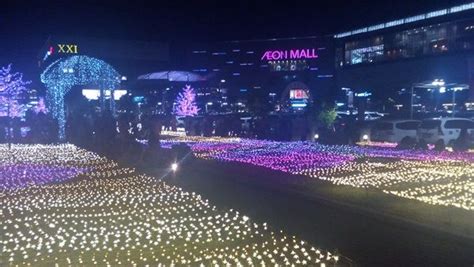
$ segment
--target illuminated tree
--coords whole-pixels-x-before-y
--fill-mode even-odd
[[[6,117],[15,118],[23,116],[25,110],[25,106],[18,103],[18,100],[11,98],[3,96],[0,96],[0,117]]]
[[[18,72],[12,73],[11,63],[6,67],[2,67],[0,70],[0,116],[19,117],[23,112],[24,107],[18,103],[18,96],[26,91],[26,86],[32,82],[30,81],[23,81],[23,74]]]
[[[194,116],[198,114],[199,109],[197,106],[195,101],[196,95],[193,88],[189,85],[186,85],[182,92],[178,94],[178,95],[174,104],[174,113],[179,116],[190,116],[190,117]]]
[[[2,67],[0,70],[0,94],[5,95],[7,95],[16,96],[25,91],[26,91],[26,85],[30,84],[32,82],[30,81],[23,81],[23,74],[18,72],[14,73],[11,73],[11,65],[13,64],[10,64],[6,67]]]
[[[46,114],[48,111],[48,109],[46,107],[45,102],[43,97],[40,97],[37,105],[34,109],[35,114],[42,113]]]

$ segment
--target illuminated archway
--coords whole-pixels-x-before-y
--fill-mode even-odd
[[[57,60],[48,66],[41,75],[41,80],[45,85],[47,89],[47,98],[49,102],[51,114],[58,120],[59,128],[58,136],[62,141],[65,137],[65,108],[64,97],[70,91],[73,86],[82,85],[90,85],[97,86],[101,92],[101,108],[103,108],[104,102],[104,92],[107,88],[113,90],[117,88],[120,83],[120,75],[115,69],[103,60],[98,59],[82,55],[78,55]],[[113,105],[113,100],[110,101]]]

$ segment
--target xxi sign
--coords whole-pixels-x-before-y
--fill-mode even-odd
[[[78,47],[77,45],[69,44],[58,44],[58,53],[75,54],[79,53],[78,52]]]

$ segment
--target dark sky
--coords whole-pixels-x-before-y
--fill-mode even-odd
[[[70,0],[66,1],[14,0],[4,0],[0,5],[0,66],[12,62],[21,66],[34,59],[39,49],[49,35],[60,35],[132,40],[157,41],[170,41],[181,44],[192,41],[252,39],[330,34],[389,20],[443,8],[467,2],[451,0],[436,0],[424,1],[418,0],[396,1],[373,0],[367,1],[333,0],[323,1],[264,1],[228,1],[224,0],[216,1],[195,0],[181,1],[144,1],[134,0],[124,1],[120,0],[112,1]]]

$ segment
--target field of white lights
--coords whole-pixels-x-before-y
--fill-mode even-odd
[[[474,153],[461,153],[407,150],[398,150],[394,148],[382,147],[331,146],[308,142],[281,142],[241,139],[237,138],[172,137],[162,142],[163,147],[169,147],[178,142],[184,142],[190,145],[196,156],[200,158],[243,163],[250,164],[299,175],[303,175],[330,182],[337,185],[342,185],[379,190],[385,193],[416,200],[435,205],[451,206],[467,210],[474,210]]]
[[[72,145],[14,145],[11,150],[3,144],[0,148],[0,201],[2,205],[0,228],[2,233],[0,265],[5,266],[119,266],[161,266],[183,265],[187,266],[214,265],[248,266],[253,265],[293,265],[330,266],[344,264],[343,257],[320,249],[306,242],[273,229],[265,223],[260,224],[234,210],[221,210],[196,194],[187,192],[151,177],[140,174],[133,169],[121,168],[115,163]]]

